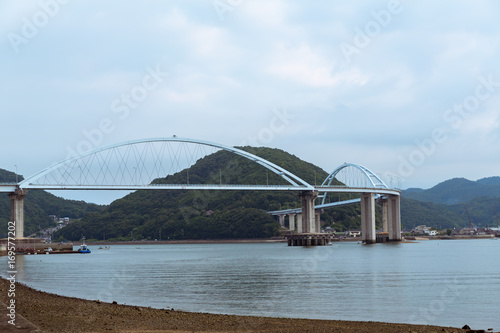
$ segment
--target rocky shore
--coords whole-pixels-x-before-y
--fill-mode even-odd
[[[386,333],[459,332],[467,332],[467,330],[446,327],[370,322],[365,322],[275,318],[225,315],[183,312],[172,309],[157,309],[100,302],[60,296],[35,290],[20,284],[16,284],[16,314],[21,315],[44,332],[156,332],[297,332],[344,332],[371,333],[382,332]],[[8,304],[9,300],[8,296],[9,282],[4,279],[0,279],[0,302]],[[1,318],[0,328],[9,328],[6,318]]]

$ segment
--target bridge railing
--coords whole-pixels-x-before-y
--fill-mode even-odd
[[[309,187],[302,186],[280,185],[252,185],[230,184],[160,184],[138,185],[62,185],[56,184],[52,185],[42,184],[44,185],[34,184],[30,184],[23,187],[25,189],[63,190],[167,190],[171,189],[180,190],[257,190],[265,190],[286,191],[291,190],[295,191],[300,190],[310,190]]]

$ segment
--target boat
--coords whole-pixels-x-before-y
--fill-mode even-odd
[[[82,240],[82,245],[80,245],[80,248],[76,251],[79,253],[91,253],[91,251],[85,243],[85,237],[83,237]]]

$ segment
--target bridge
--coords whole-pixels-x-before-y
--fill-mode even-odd
[[[324,208],[361,203],[361,231],[363,243],[372,243],[376,242],[375,219],[375,201],[382,205],[383,232],[387,233],[389,241],[401,241],[400,190],[391,189],[375,174],[370,170],[362,165],[351,163],[345,163],[333,171],[320,186],[315,186],[315,192],[322,203],[311,207],[303,199],[301,208],[272,211],[268,213],[279,217],[280,225],[284,226],[285,215],[289,217],[289,227],[291,231],[296,229],[299,234],[316,233],[320,232],[320,215]],[[351,193],[360,194],[360,198],[326,203],[328,195],[333,193]],[[289,245],[302,245],[315,241],[314,237],[297,236],[289,238]],[[305,217],[315,223],[304,222],[304,213],[312,216]],[[343,185],[331,185],[334,180]],[[319,238],[320,242],[324,242],[325,238]]]
[[[303,206],[295,210],[284,210],[269,213],[280,216],[280,221],[284,221],[284,216],[288,215],[290,219],[296,214],[298,218],[297,233],[301,235],[320,235],[319,216],[321,209],[346,204],[361,203],[363,241],[370,243],[375,242],[375,198],[383,205],[384,229],[389,232],[389,239],[395,241],[401,240],[399,191],[387,187],[380,178],[366,168],[357,164],[344,164],[333,171],[320,186],[313,186],[294,174],[277,165],[244,150],[212,142],[185,138],[174,137],[168,138],[157,138],[129,141],[100,148],[74,156],[46,168],[18,183],[0,184],[0,192],[7,192],[11,200],[11,220],[16,222],[16,235],[22,238],[24,231],[24,198],[28,190],[238,190],[261,191],[298,191]],[[225,151],[258,164],[265,171],[266,183],[241,185],[227,181],[227,174],[233,173],[238,166],[229,164],[225,169],[219,169],[219,175],[213,173],[210,184],[188,174],[190,169],[197,161],[220,151]],[[326,202],[328,195],[334,193],[356,193],[361,195],[360,199],[337,202]],[[269,184],[269,172],[278,176],[276,184]],[[314,206],[317,198],[323,199],[320,205]],[[346,179],[341,182],[337,181],[342,174]],[[325,239],[323,236],[311,239]],[[324,245],[318,243],[308,245]]]

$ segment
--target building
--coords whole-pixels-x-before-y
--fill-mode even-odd
[[[435,236],[437,235],[437,230],[432,230],[428,227],[425,225],[419,225],[412,230],[412,234],[422,235]]]
[[[350,237],[360,237],[361,235],[361,231],[359,230],[350,230],[345,232],[345,236]]]

